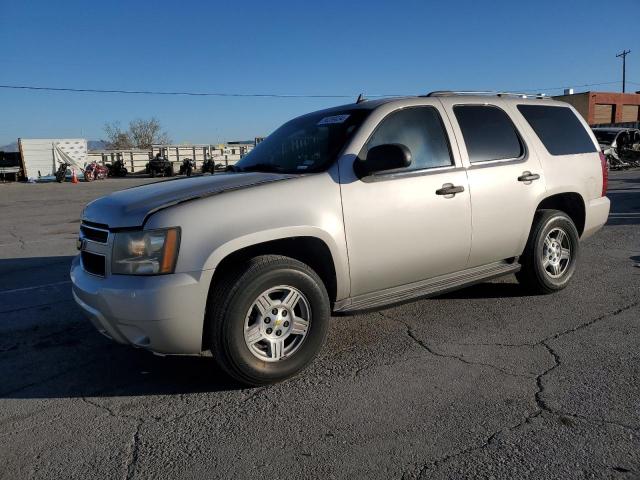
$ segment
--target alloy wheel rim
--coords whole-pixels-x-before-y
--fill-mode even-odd
[[[267,362],[277,362],[289,357],[299,350],[309,331],[311,319],[311,310],[309,302],[304,294],[294,287],[285,285],[281,285],[269,289],[260,294],[253,302],[247,313],[244,324],[244,337],[245,343],[251,353],[260,360]]]
[[[545,238],[542,253],[542,265],[547,275],[553,278],[559,278],[566,272],[571,262],[571,243],[569,235],[561,228],[557,227],[548,232]]]

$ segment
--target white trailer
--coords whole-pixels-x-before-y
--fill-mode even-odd
[[[19,138],[18,142],[22,160],[22,165],[25,177],[32,179],[54,175],[58,167],[60,161],[65,161],[71,163],[72,167],[76,168],[76,173],[80,174],[87,162],[87,139],[25,139]]]

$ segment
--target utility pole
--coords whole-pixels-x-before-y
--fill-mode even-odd
[[[624,51],[619,54],[617,54],[616,57],[622,57],[623,63],[623,67],[622,88],[622,92],[625,93],[626,85],[626,55],[632,52],[629,50],[622,50]]]

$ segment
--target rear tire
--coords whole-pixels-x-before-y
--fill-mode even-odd
[[[579,254],[579,234],[575,225],[569,216],[558,210],[540,210],[536,213],[529,238],[523,254],[520,258],[522,269],[515,275],[520,284],[530,292],[540,294],[548,294],[565,288],[573,276]]]
[[[218,364],[231,376],[245,385],[256,386],[277,382],[295,375],[311,363],[323,345],[327,334],[331,310],[328,294],[319,276],[307,265],[288,257],[273,255],[266,255],[253,258],[238,266],[217,280],[210,295],[207,311],[212,352]]]

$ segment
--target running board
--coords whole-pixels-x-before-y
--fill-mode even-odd
[[[510,262],[502,261],[472,268],[450,274],[439,276],[431,279],[391,288],[380,291],[360,295],[342,300],[335,303],[334,312],[341,313],[372,309],[392,304],[399,303],[418,298],[434,296],[475,284],[487,280],[514,273],[520,270],[521,266],[517,261]]]

